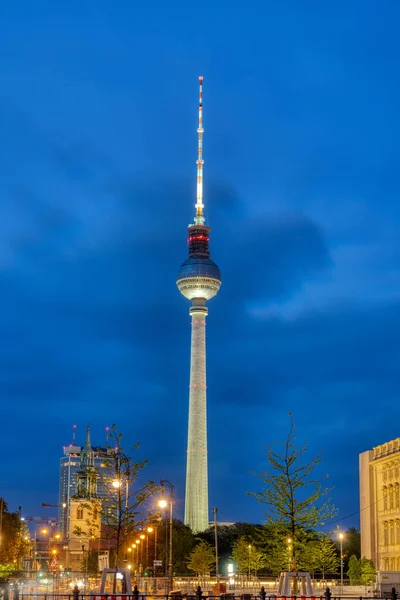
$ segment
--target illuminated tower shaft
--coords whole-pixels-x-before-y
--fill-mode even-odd
[[[203,171],[202,144],[203,135],[202,118],[202,78],[200,78],[199,124],[198,130],[197,189],[194,224],[190,225],[188,234],[189,258],[181,265],[177,279],[177,285],[181,293],[192,302],[190,313],[192,320],[189,408],[186,485],[185,510],[185,523],[195,532],[203,531],[209,527],[208,509],[207,427],[206,390],[206,350],[205,319],[208,313],[206,301],[216,295],[221,284],[221,276],[217,265],[210,259],[209,244],[209,228],[205,225],[203,197]]]
[[[189,406],[189,417],[187,455],[185,508],[184,522],[189,525],[195,532],[207,530],[209,524],[208,515],[208,475],[207,452],[207,419],[206,396],[206,342],[205,319],[208,312],[205,303],[201,304],[200,299],[195,299],[189,313],[192,318],[190,379]]]

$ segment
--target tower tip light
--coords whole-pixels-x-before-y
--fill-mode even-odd
[[[197,131],[198,135],[198,148],[197,169],[197,182],[196,205],[195,204],[196,211],[194,220],[196,224],[203,225],[205,221],[203,213],[204,206],[203,201],[203,166],[204,162],[203,157],[203,131],[204,133],[202,116],[203,104],[203,91],[202,93],[203,76],[199,76],[199,104],[198,127]]]

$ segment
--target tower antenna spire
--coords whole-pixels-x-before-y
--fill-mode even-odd
[[[202,113],[203,109],[203,76],[199,76],[199,104],[198,127],[197,131],[198,135],[198,148],[197,169],[197,185],[196,208],[196,212],[194,222],[199,225],[203,225],[205,221],[203,211],[204,207],[203,200],[203,166],[204,162],[203,157],[203,135],[204,131],[203,126],[203,117]]]

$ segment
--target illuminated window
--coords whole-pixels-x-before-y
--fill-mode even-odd
[[[383,543],[386,547],[387,546],[389,542],[389,534],[388,529],[387,522],[384,523],[384,528]]]
[[[83,519],[83,509],[82,507],[78,507],[77,510],[77,519]]]
[[[390,522],[389,537],[389,542],[392,546],[395,542],[395,539],[394,534],[395,536],[394,526],[394,522],[392,521]]]

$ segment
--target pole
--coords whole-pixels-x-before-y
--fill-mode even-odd
[[[340,556],[341,574],[341,595],[343,595],[343,534],[340,534]]]
[[[169,574],[169,591],[171,591],[173,587],[173,564],[172,560],[173,542],[172,538],[173,526],[173,487],[171,484],[170,489],[170,506],[169,529],[169,570],[168,568]]]
[[[2,532],[3,516],[4,502],[3,498],[0,498],[1,507],[0,510],[0,549],[2,545]]]
[[[217,596],[221,595],[220,594],[220,578],[219,567],[218,546],[218,539],[217,518],[217,513],[218,509],[217,507],[213,507],[214,521],[214,527],[215,549],[216,570],[217,588]]]
[[[155,526],[154,539],[154,561],[157,560],[157,526]]]
[[[68,497],[69,496],[65,495],[65,500],[63,504],[63,534],[64,540],[68,539]]]
[[[19,535],[21,538],[22,534],[22,526],[21,528],[22,520],[22,507],[20,506],[18,507],[19,519]],[[18,553],[17,566],[17,570],[20,570],[21,568],[21,561],[22,557],[20,553]]]
[[[36,577],[37,580],[37,533],[35,529],[34,536],[34,554],[32,566],[32,570],[35,569]]]

